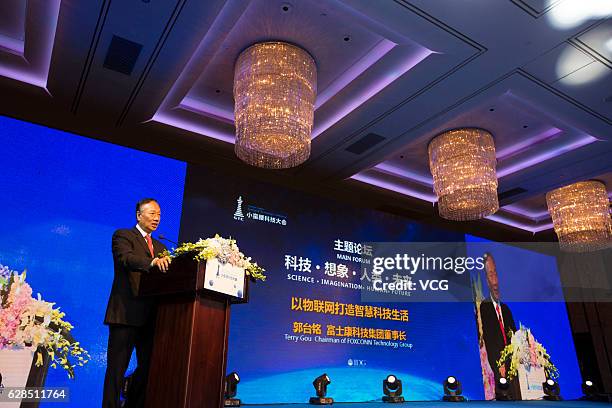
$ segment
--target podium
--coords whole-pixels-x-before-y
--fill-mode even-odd
[[[1,378],[0,395],[3,391],[3,387],[44,387],[50,363],[50,358],[46,351],[40,349],[43,357],[43,365],[36,367],[36,353],[38,350],[31,348],[11,349],[7,348],[0,350],[0,374]],[[15,400],[11,402],[0,402],[1,408],[38,408],[40,401],[36,402],[22,402],[22,400]]]
[[[543,384],[547,379],[544,368],[542,367],[530,367],[526,368],[521,364],[518,369],[518,378],[522,400],[539,400],[544,397]]]
[[[155,296],[159,300],[153,351],[150,368],[145,404],[147,408],[186,408],[191,407],[222,408],[224,400],[223,390],[226,365],[231,303],[248,303],[248,278],[245,274],[243,297],[239,298],[213,291],[205,288],[206,262],[193,261],[191,254],[174,258],[167,273],[155,272],[141,275],[139,296]]]

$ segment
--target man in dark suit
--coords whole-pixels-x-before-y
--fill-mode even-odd
[[[114,232],[112,240],[112,249],[114,264],[114,279],[108,303],[104,322],[109,328],[107,355],[107,366],[104,384],[103,401],[103,408],[120,407],[120,392],[123,386],[124,378],[133,350],[136,349],[138,366],[133,375],[129,392],[126,401],[126,407],[144,407],[145,395],[155,327],[156,309],[155,300],[137,297],[141,274],[156,271],[166,272],[171,259],[157,255],[166,248],[163,244],[151,237],[151,233],[157,229],[160,219],[160,206],[156,200],[149,198],[138,201],[136,208],[137,225],[131,229],[121,229]]]
[[[488,360],[495,377],[496,385],[500,377],[506,377],[507,366],[498,367],[497,362],[501,355],[501,352],[504,348],[511,340],[510,332],[516,332],[516,326],[511,312],[508,306],[500,301],[499,282],[495,262],[492,255],[488,253],[485,256],[485,268],[490,295],[490,299],[481,303],[480,309],[483,334]],[[520,389],[517,377],[510,382],[510,389],[515,400],[521,400]]]

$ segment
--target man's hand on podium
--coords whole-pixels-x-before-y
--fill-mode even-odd
[[[171,258],[167,256],[163,257],[160,257],[154,258],[151,265],[153,266],[157,266],[160,270],[161,272],[166,273],[168,270],[169,266],[171,262]]]

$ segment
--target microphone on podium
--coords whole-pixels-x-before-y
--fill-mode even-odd
[[[176,242],[167,238],[164,234],[158,234],[158,238],[161,240],[163,240],[169,242],[173,244],[177,247],[180,245]]]

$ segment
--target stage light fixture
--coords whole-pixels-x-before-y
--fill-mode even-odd
[[[443,384],[444,392],[443,400],[449,402],[462,402],[466,401],[465,397],[461,396],[462,388],[461,384],[457,378],[453,376],[448,376]]]
[[[326,397],[327,391],[327,387],[331,382],[331,381],[328,375],[324,373],[313,381],[313,385],[315,389],[317,397],[311,397],[309,401],[310,404],[321,405],[326,405],[333,404],[334,400],[332,399],[334,398]]]
[[[514,399],[511,392],[510,387],[510,383],[506,377],[500,377],[496,383],[495,395],[495,399],[499,401],[510,401]]]
[[[591,380],[587,380],[583,382],[582,386],[582,390],[586,397],[587,396],[591,395],[598,392],[594,384]]]
[[[236,407],[241,405],[241,399],[234,398],[237,394],[237,386],[240,381],[239,375],[235,372],[233,372],[225,377],[224,384],[224,407]]]
[[[382,398],[383,402],[394,403],[404,403],[404,398],[402,395],[402,382],[396,376],[392,375],[388,375],[383,381],[383,393],[385,394]]]
[[[560,388],[557,382],[551,379],[547,379],[546,381],[542,383],[544,395],[543,399],[550,401],[559,401],[563,399],[560,395]]]
[[[609,396],[605,394],[601,394],[597,386],[592,381],[587,379],[582,384],[582,388],[583,396],[579,399],[591,401],[612,402]]]

